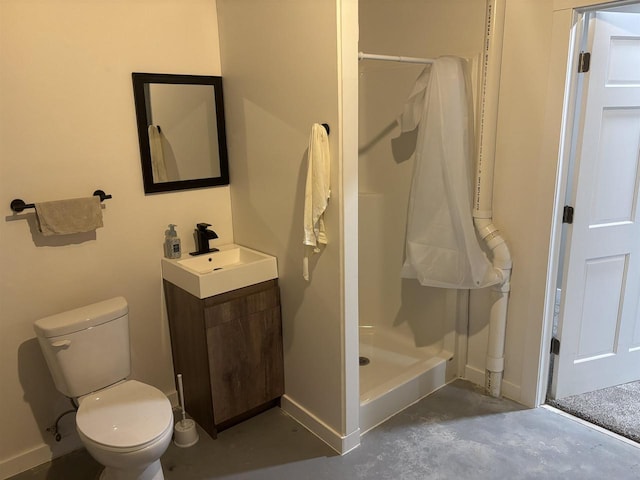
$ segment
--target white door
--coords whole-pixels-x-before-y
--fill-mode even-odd
[[[564,284],[558,329],[560,348],[555,364],[551,395],[556,399],[640,379],[640,322],[639,318],[640,278],[640,210],[638,191],[640,187],[640,14],[596,12],[589,25],[591,64],[589,72],[585,73],[586,101],[583,108],[575,158],[575,181],[571,203],[575,208],[573,224],[567,226],[567,246],[563,271]]]

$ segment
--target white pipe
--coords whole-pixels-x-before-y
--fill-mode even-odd
[[[382,55],[378,54],[371,54],[359,52],[358,57],[359,60],[371,60],[392,61],[406,63],[427,64],[431,64],[435,61],[433,59],[425,58],[414,57],[400,56]]]
[[[501,279],[500,283],[492,288],[492,303],[489,322],[489,337],[487,349],[485,387],[490,396],[500,397],[504,364],[504,349],[508,301],[510,288],[510,279],[512,264],[509,249],[492,221],[493,181],[495,161],[496,134],[505,10],[506,0],[487,0],[486,35],[483,56],[483,67],[478,137],[477,172],[474,188],[474,207],[473,212],[474,224],[479,235],[492,252],[493,267]]]
[[[492,218],[492,203],[496,132],[500,83],[502,49],[505,11],[505,0],[487,0],[486,26],[485,30],[486,34],[485,38],[482,64],[483,68],[481,87],[481,102],[479,114],[479,140],[477,156],[477,167],[478,177],[475,185],[474,200],[474,218]]]

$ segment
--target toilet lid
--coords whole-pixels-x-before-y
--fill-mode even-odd
[[[129,448],[143,445],[152,441],[162,434],[173,421],[173,416],[170,402],[162,392],[154,387],[139,382],[131,380],[88,395],[82,399],[76,417],[76,425],[80,432],[94,442],[116,448]]]

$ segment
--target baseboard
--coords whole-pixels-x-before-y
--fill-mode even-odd
[[[480,386],[485,386],[485,371],[469,365],[465,365],[464,378]],[[521,387],[511,382],[503,380],[502,385],[502,396],[514,401],[521,403]]]
[[[281,409],[334,450],[342,456],[360,445],[360,431],[359,429],[344,436],[340,434],[294,400],[284,394],[281,400]]]
[[[50,445],[43,443],[33,448],[11,458],[0,460],[0,480],[4,480],[12,476],[51,461],[56,458],[84,447],[77,434],[73,432],[59,443],[55,445],[54,450]],[[175,390],[165,393],[173,408],[179,405],[178,392]]]
[[[70,453],[84,447],[76,433],[70,435],[58,445],[54,453],[50,445],[44,443],[30,450],[25,451],[11,458],[0,461],[0,479],[3,480],[48,462],[60,456]]]

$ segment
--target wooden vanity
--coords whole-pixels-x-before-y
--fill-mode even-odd
[[[176,374],[181,373],[183,377],[186,412],[215,439],[219,430],[224,429],[278,404],[284,388],[282,329],[278,279],[274,279],[203,299],[198,298],[168,281],[163,280],[169,322],[174,369]]]

